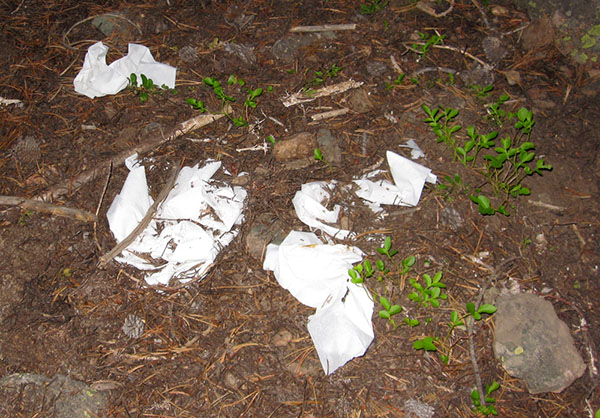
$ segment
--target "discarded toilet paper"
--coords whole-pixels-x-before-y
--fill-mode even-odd
[[[324,223],[337,223],[341,208],[338,204],[332,210],[328,210],[324,205],[330,197],[330,189],[335,189],[337,182],[333,181],[331,182],[312,182],[301,185],[301,190],[296,193],[292,201],[294,208],[299,219],[307,225],[316,229],[321,229],[324,233],[342,240],[348,237],[350,231],[333,227]]]
[[[81,70],[74,79],[74,85],[75,91],[90,98],[99,97],[118,93],[127,86],[129,77],[134,72],[139,80],[143,74],[158,86],[165,85],[169,88],[175,88],[176,68],[155,61],[149,49],[142,45],[130,43],[127,55],[113,62],[109,65],[106,64],[106,56],[109,48],[100,41],[89,47]]]
[[[377,213],[383,210],[379,205],[383,204],[390,205],[416,206],[419,201],[425,182],[435,183],[437,179],[430,169],[408,159],[393,152],[387,151],[387,160],[394,183],[384,180],[373,180],[385,172],[381,170],[373,171],[354,181],[358,188],[356,195],[365,201],[372,211]],[[338,222],[342,206],[336,205],[330,210],[326,208],[332,192],[338,187],[338,183],[334,180],[329,182],[320,181],[303,184],[292,200],[298,218],[305,224],[330,236],[341,240],[353,237],[356,233],[329,225]]]
[[[391,151],[387,151],[386,156],[394,184],[386,180],[373,181],[369,180],[381,172],[368,173],[360,179],[353,182],[360,187],[356,194],[361,198],[373,203],[393,205],[414,206],[418,204],[425,182],[435,183],[437,178],[430,169],[412,161]]]
[[[303,304],[316,308],[316,313],[308,318],[308,328],[322,366],[326,374],[330,374],[353,358],[363,355],[373,340],[374,334],[372,325],[373,301],[365,288],[350,281],[348,271],[353,264],[362,260],[363,254],[360,249],[339,244],[333,245],[324,244],[312,233],[292,231],[280,245],[271,244],[267,246],[263,268],[273,271],[278,282]]]
[[[214,261],[220,250],[228,245],[240,230],[236,227],[244,221],[243,210],[247,194],[242,187],[232,187],[211,179],[221,165],[221,162],[209,161],[202,166],[185,167],[180,171],[174,187],[159,207],[154,218],[143,232],[115,260],[132,265],[142,270],[152,271],[145,279],[148,284],[153,285],[162,284],[166,286],[173,277],[182,283],[203,276]],[[137,225],[144,216],[153,202],[148,192],[144,167],[135,164],[131,157],[127,162],[130,172],[119,195],[115,198],[107,213],[110,228],[118,243],[124,239]]]

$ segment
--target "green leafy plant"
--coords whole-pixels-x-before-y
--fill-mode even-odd
[[[379,259],[373,264],[367,259],[351,268],[348,272],[352,283],[366,285],[365,281],[369,278],[375,277],[379,283],[384,282],[384,278],[396,280],[394,284],[398,284],[408,273],[417,260],[414,256],[409,256],[403,259],[398,266],[392,258],[399,252],[392,248],[392,242],[390,237],[386,237],[382,246],[377,249],[378,253],[386,256],[388,261],[393,265],[393,272],[388,268],[383,260]],[[391,302],[391,293],[386,286],[378,285],[383,288],[381,292],[386,294],[380,294],[374,291],[369,292],[373,295],[373,299],[378,301],[383,309],[378,313],[381,318],[389,320],[390,324],[396,329],[397,325],[393,317],[401,312],[403,308],[399,305]],[[409,326],[414,326],[418,325],[418,320],[417,323],[411,322],[406,322]]]
[[[28,219],[32,216],[34,212],[31,210],[24,210],[22,214],[19,219],[18,224],[21,226],[25,226],[27,222],[27,218]]]
[[[436,186],[437,190],[445,194],[446,197],[456,193],[464,192],[468,188],[463,183],[461,176],[457,172],[453,176],[447,175],[443,176],[443,181],[440,181]]]
[[[263,93],[263,89],[261,88],[256,88],[258,89],[250,90],[248,91],[248,95],[244,103],[244,107],[256,108],[257,104],[256,100],[255,99]]]
[[[413,348],[417,350],[433,351],[437,351],[437,347],[434,343],[434,338],[429,336],[426,336],[413,342]]]
[[[206,110],[205,106],[203,102],[203,101],[192,98],[190,98],[186,99],[186,101],[193,109],[198,110],[202,113],[204,113]]]
[[[332,171],[333,171],[333,169],[329,162],[325,159],[323,155],[321,150],[319,148],[315,148],[314,151],[313,155],[315,160],[320,161],[326,164],[328,168]]]
[[[312,70],[312,78],[305,83],[303,89],[302,87],[302,92],[306,95],[310,97],[315,92],[314,88],[320,86],[324,84],[326,80],[337,77],[342,70],[342,67],[337,66],[336,64],[332,64],[330,68],[323,70]],[[306,72],[306,74],[309,74],[311,70],[309,68]]]
[[[370,0],[360,5],[360,13],[364,15],[372,15],[382,10],[388,4],[388,0]]]
[[[488,415],[499,415],[494,405],[496,401],[495,398],[491,397],[492,393],[500,388],[500,384],[494,380],[491,385],[486,385],[484,400],[483,405],[481,402],[479,391],[476,389],[472,391],[470,396],[473,402],[474,407],[473,410],[487,416]]]
[[[487,105],[487,110],[490,119],[494,121],[498,126],[502,126],[504,122],[508,115],[508,119],[513,119],[511,118],[515,115],[509,112],[507,115],[505,110],[500,107],[511,98],[508,94],[504,93],[494,102]]]
[[[401,74],[399,74],[395,80],[391,83],[387,83],[386,81],[386,89],[389,90],[393,89],[395,87],[402,85],[403,82],[405,78],[405,74],[403,73]]]
[[[379,300],[381,305],[384,309],[379,311],[379,316],[384,319],[388,319],[394,328],[396,327],[395,321],[392,317],[402,311],[402,307],[396,304],[392,304],[386,297],[380,296]]]
[[[232,85],[236,84],[242,87],[246,84],[244,80],[232,74],[233,75],[230,75],[227,82],[228,84]]]
[[[149,94],[154,92],[156,87],[152,79],[147,78],[144,74],[140,74],[141,81],[141,85],[138,86],[138,82],[137,75],[132,72],[128,80],[129,86],[139,98],[141,103],[144,103],[148,100]]]
[[[419,37],[421,38],[422,42],[417,43],[413,43],[412,46],[413,50],[419,55],[424,56],[429,52],[431,47],[435,45],[439,45],[443,43],[443,39],[445,38],[445,35],[440,35],[436,33],[429,35],[425,33],[418,32]]]
[[[493,215],[497,213],[510,216],[506,206],[510,198],[531,194],[530,190],[522,184],[524,179],[535,174],[542,175],[544,170],[552,170],[552,166],[547,164],[540,158],[535,160],[535,146],[531,140],[531,134],[534,124],[533,113],[526,108],[522,108],[514,114],[509,114],[508,119],[516,117],[513,135],[507,135],[500,139],[500,144],[495,143],[495,139],[499,136],[499,132],[493,131],[487,134],[479,134],[472,125],[466,128],[467,138],[464,144],[458,144],[455,134],[463,128],[455,120],[459,113],[456,109],[441,107],[433,109],[424,104],[422,108],[427,116],[423,121],[429,124],[436,136],[436,141],[445,143],[452,151],[455,160],[485,176],[492,189],[493,194],[499,201],[499,205],[494,205],[489,197],[478,188],[469,194],[469,198],[477,205],[479,212],[483,215]],[[495,110],[500,119],[506,115]],[[505,98],[501,97],[495,104],[502,103]],[[496,153],[488,153],[483,151],[492,151]]]
[[[476,97],[481,98],[485,98],[489,96],[494,87],[493,85],[487,85],[483,86],[470,84],[469,87],[474,93]]]
[[[440,306],[440,300],[444,300],[447,299],[447,295],[441,292],[441,289],[446,288],[446,285],[441,281],[442,277],[442,272],[439,272],[434,275],[433,279],[429,274],[423,274],[423,278],[425,282],[424,286],[416,279],[410,279],[410,283],[415,290],[407,296],[411,300],[426,306],[428,305],[437,308]]]

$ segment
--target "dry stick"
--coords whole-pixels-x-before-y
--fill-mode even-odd
[[[19,206],[24,209],[29,209],[58,216],[70,218],[85,222],[95,222],[97,218],[93,213],[83,210],[66,207],[43,202],[36,200],[13,196],[0,196],[0,205]]]
[[[298,104],[312,101],[320,97],[335,95],[347,91],[347,90],[359,87],[365,83],[362,82],[358,82],[351,79],[337,84],[324,87],[310,93],[299,92],[291,95],[282,100],[283,105],[287,107]]]
[[[469,349],[472,366],[474,371],[476,386],[479,396],[480,402],[482,406],[486,405],[482,382],[475,351],[475,345],[473,340],[474,334],[473,325],[474,319],[470,316],[466,321],[469,345]],[[487,280],[481,288],[475,304],[475,310],[478,310],[481,304],[485,292],[492,282],[498,278],[500,271],[515,260],[514,257],[504,261],[496,268],[493,268],[485,263],[477,262],[491,271],[491,273]]]
[[[420,10],[433,17],[438,18],[443,17],[450,13],[453,9],[455,2],[455,0],[449,0],[450,5],[449,5],[448,9],[443,12],[439,13],[436,13],[434,9],[429,6],[422,1],[416,4],[416,8]]]
[[[466,51],[461,50],[456,47],[444,45],[431,45],[431,47],[439,49],[443,49],[452,51],[457,52],[464,55],[480,64],[485,69],[489,71],[493,69],[493,66]],[[404,46],[408,49],[416,53],[421,53],[406,43],[404,43]],[[425,45],[425,42],[412,42],[411,45]]]
[[[98,265],[99,267],[103,267],[110,261],[128,247],[147,226],[151,220],[159,206],[164,200],[174,185],[178,174],[181,168],[176,167],[173,168],[170,176],[160,193],[153,204],[148,210],[143,218],[132,232],[111,250],[100,258]]]
[[[136,28],[141,36],[142,32],[138,25],[137,25],[126,17],[117,14],[105,13],[107,14],[91,16],[84,19],[73,24],[67,31],[63,33],[62,40],[63,40],[63,44],[67,49],[74,50],[80,50],[71,46],[72,44],[69,42],[68,37],[69,33],[77,26],[88,21],[95,19],[96,17],[103,16],[111,17],[125,20]],[[97,41],[88,40],[92,42],[96,42]]]
[[[63,182],[38,196],[34,199],[46,201],[68,194],[90,181],[100,174],[108,167],[112,164],[113,168],[117,168],[123,165],[126,159],[134,153],[143,154],[163,144],[189,132],[211,123],[223,117],[223,114],[209,115],[200,115],[177,125],[170,135],[156,139],[144,141],[131,149],[124,151],[113,157],[103,162],[97,164],[97,168],[93,168],[80,174],[73,179]]]
[[[318,32],[331,31],[356,30],[356,24],[324,24],[326,25],[310,26],[296,26],[291,28],[289,32]]]

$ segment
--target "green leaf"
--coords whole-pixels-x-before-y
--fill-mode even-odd
[[[472,315],[473,314],[476,312],[474,303],[470,302],[469,301],[466,305],[466,309],[468,313]]]
[[[392,305],[390,309],[389,310],[390,315],[395,315],[401,312],[402,311],[402,307],[399,305]]]
[[[137,81],[137,77],[135,73],[131,73],[129,80],[130,80],[130,84],[134,87],[137,87],[138,85]]]
[[[317,160],[322,161],[323,159],[323,155],[320,149],[319,148],[315,148],[314,151],[314,158]]]
[[[517,115],[518,119],[522,122],[531,120],[532,118],[532,112],[530,112],[527,108],[523,107],[522,108],[521,107],[517,113]]]
[[[380,298],[380,302],[383,307],[384,307],[386,311],[390,311],[391,305],[390,301],[386,298],[382,296]]]
[[[488,396],[493,392],[500,388],[500,384],[496,381],[494,380],[491,385],[487,386],[486,393],[487,397]]]
[[[441,290],[439,287],[433,287],[429,289],[431,297],[433,298],[437,298],[440,296]]]
[[[406,267],[413,267],[416,262],[416,257],[414,256],[409,256],[402,261],[403,266]]]
[[[430,274],[424,274],[423,277],[425,280],[426,286],[427,288],[431,286],[433,282],[432,278],[428,275]]]
[[[391,315],[390,314],[387,310],[383,310],[379,311],[379,316],[384,319],[390,319]]]
[[[473,390],[470,395],[471,398],[473,402],[476,407],[480,406],[480,403],[479,394],[478,390]]]
[[[392,241],[391,243],[391,238],[388,236],[387,235],[384,241],[384,245],[383,247],[386,253],[389,253],[390,248],[391,250]]]
[[[439,300],[435,298],[429,301],[430,305],[434,307],[435,308],[439,308],[440,304]]]
[[[377,260],[376,262],[376,266],[379,271],[384,271],[385,269],[385,265],[383,261],[381,260]]]
[[[478,321],[482,319],[482,317],[480,313],[478,312],[473,312],[472,316],[473,316],[474,319]]]
[[[483,304],[479,307],[478,312],[481,313],[492,314],[496,312],[497,311],[497,307],[491,304]]]

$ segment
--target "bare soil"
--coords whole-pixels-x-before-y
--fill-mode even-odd
[[[478,298],[483,287],[515,288],[545,296],[568,326],[589,370],[563,392],[530,396],[524,383],[507,375],[493,355],[493,316],[477,324],[474,340],[480,377],[484,383],[500,382],[495,404],[500,416],[586,416],[600,407],[597,366],[600,344],[599,286],[600,242],[600,156],[597,68],[575,64],[549,44],[525,52],[520,45],[520,29],[530,18],[507,1],[494,2],[504,13],[483,9],[491,25],[485,26],[480,10],[470,1],[457,1],[451,13],[439,18],[410,7],[410,2],[393,1],[372,15],[361,15],[359,1],[207,1],[175,0],[156,2],[33,2],[26,0],[0,3],[0,97],[21,100],[24,105],[0,105],[0,195],[32,198],[94,167],[102,174],[52,200],[55,204],[95,212],[101,201],[96,224],[6,205],[0,211],[0,374],[33,373],[70,376],[108,394],[109,402],[102,416],[131,417],[253,416],[258,417],[410,417],[409,399],[434,407],[436,416],[474,416],[470,395],[476,383],[466,334],[459,331],[445,340],[450,312]],[[313,310],[298,303],[262,266],[262,261],[249,255],[246,240],[255,219],[262,215],[281,222],[287,230],[308,230],[294,214],[291,200],[302,184],[313,180],[348,180],[380,162],[388,149],[409,156],[399,145],[413,137],[428,157],[418,161],[432,169],[439,179],[458,172],[466,185],[483,186],[483,178],[457,163],[445,145],[436,142],[420,105],[449,106],[460,110],[459,122],[489,133],[493,128],[484,107],[505,91],[511,96],[507,111],[526,106],[534,111],[536,154],[554,166],[552,171],[524,180],[533,193],[511,200],[510,216],[482,216],[464,192],[444,193],[428,185],[416,209],[390,207],[384,220],[347,209],[345,215],[360,238],[352,243],[374,258],[383,236],[390,236],[400,257],[417,256],[414,276],[443,271],[449,297],[439,309],[420,307],[407,299],[409,288],[393,290],[397,301],[423,325],[392,327],[374,314],[375,340],[367,352],[329,376],[324,375],[305,325]],[[207,277],[183,287],[145,287],[142,271],[114,263],[99,269],[97,260],[115,245],[104,214],[127,176],[127,168],[115,166],[103,196],[111,158],[152,138],[156,138],[199,113],[186,104],[187,97],[201,98],[212,113],[222,109],[202,77],[216,77],[224,84],[231,73],[245,80],[248,87],[266,89],[246,116],[256,130],[235,127],[225,118],[159,146],[145,154],[153,196],[166,181],[166,169],[174,164],[192,165],[207,159],[219,159],[232,175],[249,172],[246,220],[238,237],[222,252]],[[152,94],[144,104],[131,90],[93,100],[73,92],[73,82],[89,45],[101,40],[110,47],[109,62],[126,54],[128,41],[149,46],[156,60],[178,67],[177,93]],[[264,143],[268,134],[279,140],[303,131],[314,132],[327,127],[342,145],[342,162],[330,169],[318,161],[297,170],[273,158],[271,151],[236,151]],[[333,64],[342,68],[338,75],[324,79],[323,86],[350,79],[363,81],[371,108],[314,123],[309,115],[348,105],[349,92],[286,108],[280,99],[309,85],[318,70],[326,72]],[[464,73],[475,66],[465,51],[486,61],[481,39],[499,32],[507,52],[493,69],[494,91],[479,99],[460,76],[451,78],[437,67]],[[271,47],[295,25],[356,23],[356,29],[303,46],[287,63],[274,57]],[[3,416],[56,416],[55,405],[15,392],[1,392]],[[435,33],[445,34],[444,44],[457,50],[430,49],[423,58],[406,47],[418,39],[417,32]],[[109,12],[125,15],[122,28],[107,37],[83,19]],[[452,353],[448,366],[443,364],[438,354],[414,350],[413,341],[426,335],[440,337],[439,350]],[[144,319],[145,329],[139,338],[128,338],[121,329],[130,313]],[[254,47],[255,62],[225,51],[227,42]],[[390,57],[409,75],[425,67],[435,68],[416,77],[417,83],[393,83],[399,74]],[[505,75],[508,70],[519,72],[520,82],[510,86]],[[231,93],[243,97],[244,90],[227,85]],[[439,12],[448,7],[444,1],[434,7]],[[240,101],[232,106],[240,115]]]

